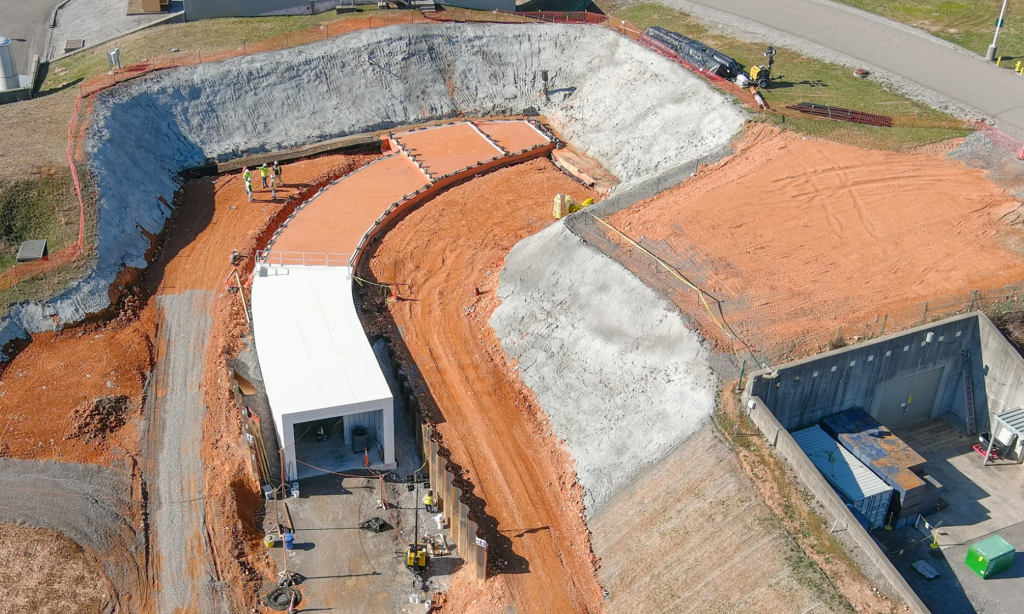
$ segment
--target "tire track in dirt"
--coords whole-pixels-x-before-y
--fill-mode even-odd
[[[609,221],[668,261],[681,263],[680,273],[698,278],[679,254],[717,273],[703,276],[702,290],[722,301],[723,316],[735,332],[758,352],[812,350],[837,334],[880,324],[884,314],[904,320],[926,302],[1024,281],[1024,258],[1006,248],[1021,232],[1002,220],[1022,207],[1010,194],[978,172],[944,156],[874,151],[817,140],[757,125],[749,130],[729,163],[703,168],[695,178],[611,217]],[[647,282],[665,292],[696,320],[702,332],[720,348],[732,348],[731,341],[694,303],[692,293],[647,275]],[[607,252],[640,276],[651,261],[630,257],[626,250],[612,244]]]
[[[388,307],[391,319],[377,315],[369,326],[400,335],[399,359],[415,362],[423,381],[417,390],[428,391],[437,408],[433,419],[453,462],[465,470],[464,477],[472,483],[474,496],[483,500],[486,518],[476,518],[491,548],[492,578],[481,588],[466,577],[454,579],[447,610],[455,612],[556,612],[603,612],[587,530],[582,518],[582,498],[568,454],[550,433],[545,416],[533,395],[511,368],[487,321],[499,299],[493,294],[505,255],[520,240],[550,224],[551,196],[563,192],[580,199],[592,194],[555,169],[548,160],[536,160],[499,171],[454,188],[412,212],[386,234],[368,261],[369,275],[382,283],[401,284],[403,300]]]

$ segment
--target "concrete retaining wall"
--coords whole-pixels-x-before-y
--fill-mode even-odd
[[[981,349],[981,356],[975,360],[976,382],[984,385],[975,385],[978,407],[988,407],[989,415],[994,415],[1010,409],[1024,406],[1024,359],[1014,346],[1006,340],[1002,334],[988,318],[979,313],[977,319],[978,332]],[[979,420],[979,431],[990,430],[986,424],[984,429]],[[977,371],[983,379],[979,383]]]
[[[838,519],[840,526],[844,526],[863,555],[876,566],[878,571],[889,583],[894,592],[906,603],[910,610],[919,614],[930,614],[929,610],[881,550],[868,532],[864,529],[788,432],[779,422],[758,396],[752,396],[749,383],[744,395],[750,418],[758,427],[772,446],[788,463],[804,484],[832,517],[826,520]],[[748,407],[753,402],[753,408]]]
[[[751,394],[760,397],[785,428],[793,432],[817,424],[821,418],[857,406],[877,418],[885,386],[888,382],[935,369],[941,369],[937,393],[928,417],[949,413],[965,424],[966,418],[961,349],[971,352],[976,428],[979,433],[990,429],[992,415],[1024,405],[1024,359],[983,313],[976,311],[780,366],[777,370],[778,376],[772,379],[770,371],[758,371],[750,375]]]
[[[245,17],[283,15],[303,15],[316,14],[333,9],[340,3],[336,0],[319,0],[312,2],[308,0],[184,0],[185,21],[196,21],[204,19],[230,17]]]
[[[752,374],[752,394],[762,398],[786,430],[795,431],[817,424],[820,419],[846,409],[860,407],[872,415],[877,415],[886,383],[891,381],[941,367],[938,391],[930,416],[948,412],[965,422],[961,349],[970,349],[974,366],[978,430],[986,430],[988,421],[981,408],[985,407],[984,383],[981,374],[982,347],[979,340],[978,313],[956,317],[790,363],[777,368],[778,377],[769,379],[767,372]],[[926,341],[929,332],[932,340]]]

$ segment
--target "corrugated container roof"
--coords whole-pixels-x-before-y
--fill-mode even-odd
[[[1014,408],[996,415],[996,419],[1008,427],[1020,437],[1024,437],[1024,407],[1020,408]]]
[[[913,468],[927,461],[887,428],[861,409],[851,409],[823,418],[821,423],[825,430],[834,437],[841,439],[855,447],[857,456],[863,460],[874,459],[882,460],[884,464],[891,464],[897,467]]]
[[[867,498],[893,489],[889,486],[850,452],[842,447],[819,426],[814,426],[791,434],[792,437],[816,467],[821,471],[823,475],[849,498],[855,501]]]

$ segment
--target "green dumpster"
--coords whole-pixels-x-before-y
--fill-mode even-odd
[[[1015,552],[1014,547],[998,535],[994,535],[973,545],[969,549],[966,557],[965,564],[982,578],[986,579],[1000,572],[1009,568],[1012,564]]]

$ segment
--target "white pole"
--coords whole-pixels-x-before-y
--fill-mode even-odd
[[[1003,0],[1001,11],[995,27],[995,33],[993,42],[988,49],[986,56],[986,60],[990,62],[995,60],[995,58],[997,51],[997,42],[999,33],[1004,17],[1008,2],[1008,0]]]

